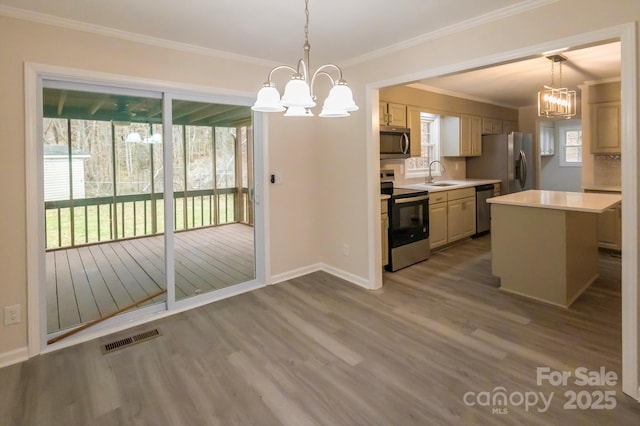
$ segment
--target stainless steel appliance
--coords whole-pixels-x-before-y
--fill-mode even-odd
[[[410,129],[390,126],[380,126],[380,159],[401,159],[410,157]]]
[[[490,206],[486,201],[487,199],[492,197],[494,192],[494,184],[486,184],[482,185],[476,186],[476,233],[473,237],[477,237],[488,233],[490,230]]]
[[[534,188],[535,172],[533,165],[533,139],[530,133],[513,132],[509,134],[486,135],[482,136],[482,155],[478,157],[471,157],[466,159],[466,178],[501,179],[501,194],[507,194]]]
[[[390,195],[388,210],[389,214],[389,227],[388,231],[389,247],[389,263],[384,268],[389,271],[394,271],[428,259],[430,255],[429,224],[429,210],[428,206],[429,196],[428,191],[394,188],[392,182],[381,182],[381,192]]]

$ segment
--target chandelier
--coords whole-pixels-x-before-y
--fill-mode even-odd
[[[309,15],[308,0],[305,0],[305,15],[306,19],[304,31],[305,32],[304,55],[303,59],[299,59],[296,68],[286,65],[280,65],[275,67],[269,72],[267,80],[257,95],[257,99],[251,110],[263,112],[281,112],[286,110],[284,116],[294,116],[305,117],[314,116],[310,109],[316,106],[316,97],[314,93],[314,86],[316,79],[322,76],[330,80],[332,87],[320,113],[320,117],[342,117],[349,116],[349,112],[358,110],[358,106],[354,103],[352,91],[342,77],[342,71],[337,65],[331,64],[323,65],[310,75],[309,65],[310,47],[308,39]],[[284,95],[281,97],[273,82],[272,77],[275,72],[280,70],[287,70],[293,72],[291,78],[285,87]]]
[[[564,118],[568,119],[576,115],[576,91],[565,88],[555,88],[555,80],[554,65],[557,61],[559,65],[559,86],[562,86],[562,63],[567,59],[561,55],[552,55],[547,57],[551,62],[551,86],[544,86],[543,90],[538,92],[538,116],[543,116],[549,118]]]

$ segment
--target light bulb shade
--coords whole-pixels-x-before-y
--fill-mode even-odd
[[[142,142],[142,140],[141,135],[137,132],[132,132],[128,134],[125,140],[126,142],[131,143],[138,143]]]
[[[312,99],[309,86],[306,81],[294,77],[286,85],[284,93],[280,102],[283,105],[287,107],[297,107],[310,108],[315,106],[316,104]]]
[[[321,117],[327,118],[346,117],[350,115],[348,111],[336,109],[330,109],[325,106],[319,115]]]
[[[270,85],[265,85],[259,90],[255,104],[250,108],[255,111],[264,112],[281,112],[285,110],[283,106],[280,102],[280,95],[278,91],[274,86]]]
[[[311,117],[314,115],[308,108],[296,106],[292,106],[292,107],[287,108],[287,112],[283,115],[286,117]]]
[[[345,83],[340,83],[333,86],[329,93],[329,94],[324,103],[324,107],[331,110],[354,111],[359,109],[353,99],[353,95],[351,90]]]

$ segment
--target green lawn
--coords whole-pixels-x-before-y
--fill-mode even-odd
[[[45,213],[46,241],[46,248],[51,249],[118,239],[157,234],[164,232],[164,200],[156,200],[156,228],[154,233],[152,200],[118,203],[116,217],[113,214],[113,204],[95,205],[84,207],[74,207],[74,234],[72,242],[71,227],[71,208],[47,209]],[[218,222],[215,221],[214,212],[212,208],[213,197],[192,197],[186,198],[179,198],[175,200],[175,216],[174,223],[176,231],[239,221],[235,217],[235,194],[219,194],[218,199]],[[114,236],[114,222],[116,223],[117,232]]]

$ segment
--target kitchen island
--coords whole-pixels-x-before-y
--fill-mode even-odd
[[[598,278],[597,216],[622,200],[620,194],[609,194],[530,190],[487,199],[491,206],[492,274],[501,278],[501,290],[535,299],[562,307],[568,307]]]

